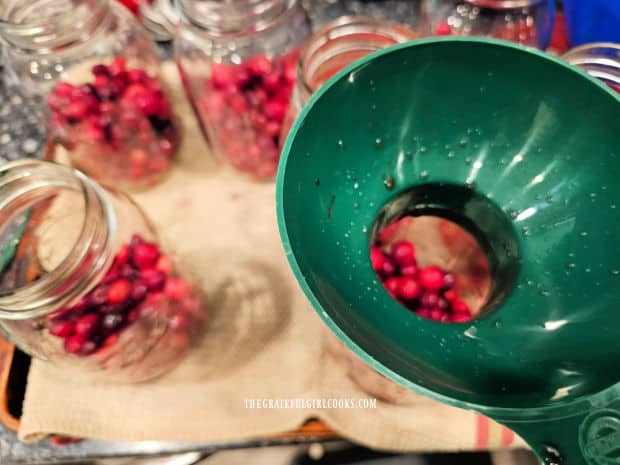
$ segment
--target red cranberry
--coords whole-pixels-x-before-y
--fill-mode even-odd
[[[391,256],[394,261],[400,265],[410,265],[416,263],[415,254],[415,249],[412,243],[403,240],[396,243],[392,245],[391,252]]]
[[[151,268],[142,270],[140,274],[143,281],[149,290],[161,290],[164,285],[166,281],[166,274],[161,271],[154,268]]]
[[[103,316],[102,322],[102,326],[109,331],[113,331],[119,328],[124,322],[125,318],[122,313],[108,313]]]
[[[216,89],[221,89],[225,88],[233,79],[234,67],[222,64],[213,64],[211,71],[211,81]]]
[[[468,305],[463,301],[461,300],[456,300],[452,302],[452,309],[455,314],[461,313],[471,315],[471,312]]]
[[[279,73],[271,73],[263,76],[263,84],[266,89],[271,92],[277,91],[279,89],[281,82],[281,78]]]
[[[138,267],[142,269],[153,266],[156,262],[160,255],[159,249],[156,245],[151,243],[144,242],[137,245],[133,251],[132,259],[134,264]]]
[[[64,115],[68,118],[78,121],[78,120],[82,119],[88,115],[88,107],[82,100],[78,100],[70,103],[64,108]]]
[[[108,291],[107,286],[98,286],[93,290],[89,296],[89,301],[92,306],[99,306],[105,304],[107,301],[108,295]]]
[[[392,295],[396,296],[398,290],[400,286],[400,282],[401,278],[399,277],[390,277],[385,281],[384,285],[387,291]]]
[[[188,321],[187,316],[181,313],[177,313],[170,318],[169,323],[171,329],[176,330],[182,330],[186,328],[188,323]]]
[[[442,286],[446,289],[450,289],[455,285],[456,281],[456,276],[452,273],[447,272],[449,273],[445,273],[444,278],[444,286]]]
[[[109,72],[113,75],[120,75],[126,68],[126,59],[123,57],[115,57],[109,67],[108,66]]]
[[[80,350],[86,340],[84,336],[78,335],[74,335],[65,339],[64,344],[64,348],[67,353],[73,354],[77,354]]]
[[[419,308],[414,312],[418,315],[418,316],[429,319],[431,319],[431,309],[423,307]]]
[[[280,122],[284,119],[287,109],[286,103],[279,101],[275,100],[271,100],[266,103],[264,108],[265,114],[269,119]]]
[[[428,266],[421,269],[418,276],[420,283],[425,289],[437,291],[444,287],[444,273],[439,267],[435,266]]]
[[[441,309],[437,308],[432,308],[430,311],[430,318],[435,321],[441,321],[443,317],[445,314]]]
[[[178,277],[169,277],[166,281],[164,292],[169,298],[176,300],[181,300],[188,295],[189,291],[189,287],[187,283],[182,279]]]
[[[71,96],[75,86],[67,82],[59,82],[56,86],[54,91],[60,96],[62,96],[66,97]]]
[[[471,316],[469,314],[461,313],[457,313],[452,315],[451,320],[454,323],[461,323],[466,322],[471,320]]]
[[[141,93],[135,97],[135,101],[137,108],[141,110],[145,114],[150,116],[158,114],[160,107],[160,100],[158,96],[154,94],[148,93]]]
[[[458,295],[455,289],[450,289],[446,291],[445,291],[443,295],[446,300],[450,302],[453,302],[458,299]]]
[[[437,293],[427,291],[422,294],[420,301],[421,305],[425,307],[430,308],[437,307],[439,301],[439,297]]]
[[[172,263],[169,257],[164,255],[161,255],[157,261],[155,268],[163,273],[167,275],[171,272],[172,268]]]
[[[272,63],[266,56],[262,55],[257,55],[250,60],[247,64],[249,71],[255,76],[263,76],[268,74],[272,71],[273,67]]]
[[[145,81],[148,77],[147,73],[144,70],[140,69],[130,69],[132,70],[128,70],[127,75],[129,81],[133,83],[140,83]]]
[[[452,30],[450,26],[447,22],[441,22],[436,26],[435,30],[435,34],[438,35],[450,35],[452,34]]]
[[[53,335],[58,337],[65,338],[72,335],[75,330],[75,323],[72,321],[58,321],[51,324],[49,328],[49,332]]]
[[[444,298],[443,297],[439,297],[438,299],[437,306],[439,308],[443,311],[447,311],[450,306],[449,302]]]
[[[396,294],[402,298],[406,300],[412,300],[417,299],[421,292],[421,288],[418,282],[414,278],[410,277],[403,277],[399,279],[399,284],[396,290]]]
[[[131,284],[128,280],[124,279],[119,279],[110,285],[108,291],[108,301],[113,304],[124,302],[129,296],[131,292],[132,288]]]
[[[386,257],[384,257],[383,265],[381,270],[383,274],[389,276],[393,275],[396,271],[396,267],[394,263],[389,259]]]
[[[145,298],[148,292],[148,286],[144,281],[140,280],[135,282],[132,289],[131,295],[131,299],[135,301],[140,301]]]
[[[418,268],[416,264],[411,264],[409,265],[405,265],[400,267],[400,272],[402,276],[415,277],[417,277],[416,276],[418,272]]]
[[[383,267],[384,259],[384,255],[382,251],[379,247],[371,247],[370,256],[372,268],[377,272],[382,271]]]
[[[84,342],[79,350],[79,354],[84,356],[89,355],[96,351],[98,347],[98,345],[95,341],[87,339]]]
[[[82,336],[90,334],[94,330],[96,329],[99,323],[100,319],[99,315],[95,313],[90,313],[80,318],[77,322],[75,326],[75,333]]]

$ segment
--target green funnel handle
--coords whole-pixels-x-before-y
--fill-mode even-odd
[[[536,421],[499,421],[503,424],[517,433],[527,442],[543,463],[550,465],[620,465],[620,409],[604,408],[577,415],[559,419],[543,419]]]

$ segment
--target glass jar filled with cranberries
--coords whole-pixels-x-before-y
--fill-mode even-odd
[[[554,0],[427,0],[427,9],[434,34],[442,35],[489,36],[543,49],[548,46],[553,28],[554,10]]]
[[[599,79],[620,94],[620,44],[610,43],[590,43],[571,49],[562,57],[571,64],[582,69],[592,76]]]
[[[170,252],[161,246],[152,225],[135,203],[123,193],[102,187],[78,171],[51,162],[20,160],[3,165],[0,171],[0,235],[1,239],[0,327],[24,352],[57,364],[78,366],[117,381],[139,382],[156,377],[176,366],[201,335],[207,315],[202,293],[191,281]]]
[[[286,116],[284,122],[279,144],[283,145],[286,137],[295,118],[311,96],[322,84],[339,71],[354,61],[370,53],[385,47],[415,39],[418,35],[407,26],[393,21],[376,17],[364,16],[344,16],[327,24],[310,38],[302,48],[297,66],[297,76]]]
[[[1,14],[4,21],[0,34],[5,44],[4,59],[9,75],[18,82],[24,93],[39,99],[41,112],[49,122],[50,135],[68,149],[74,166],[96,179],[126,189],[144,188],[156,183],[170,167],[178,144],[178,133],[173,122],[171,103],[158,78],[159,61],[154,43],[128,10],[113,0],[89,0],[76,2],[71,0],[35,0],[27,2],[16,0],[3,0]]]
[[[227,161],[238,170],[258,180],[271,179],[275,175],[280,155],[279,142],[282,126],[295,79],[299,46],[310,32],[309,21],[306,12],[296,0],[233,0],[225,2],[214,0],[178,0],[178,4],[182,20],[175,39],[175,56],[188,94],[212,148],[219,157]]]

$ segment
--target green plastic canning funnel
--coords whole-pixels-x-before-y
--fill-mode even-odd
[[[488,39],[438,38],[413,42],[374,53],[343,70],[316,93],[298,118],[286,142],[277,181],[277,209],[282,240],[295,276],[317,312],[343,342],[379,372],[412,390],[455,406],[476,410],[517,431],[546,463],[605,465],[620,464],[620,188],[620,101],[617,95],[598,82],[556,58],[519,46]],[[396,216],[404,209],[411,214],[431,208],[438,215],[460,220],[474,229],[489,258],[495,283],[484,316],[465,324],[444,324],[420,318],[394,301],[379,283],[371,267],[368,249],[377,217]],[[399,208],[382,208],[395,198],[400,198]]]

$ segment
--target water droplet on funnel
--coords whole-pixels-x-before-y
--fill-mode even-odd
[[[360,205],[358,202],[355,202],[353,205],[354,208],[357,209],[361,206]]]
[[[572,262],[570,262],[566,264],[566,268],[568,269],[572,269],[576,268],[576,263]]]
[[[500,320],[498,320],[494,322],[494,327],[498,329],[502,327],[502,324]]]
[[[356,189],[360,188],[359,187],[359,183],[357,182],[356,182],[353,184],[353,188]]]
[[[319,186],[320,184],[320,180],[319,178],[315,178],[314,182],[315,186]]]
[[[405,156],[408,160],[412,160],[413,158],[413,152],[409,151],[408,150],[405,154]]]
[[[428,171],[424,170],[425,171],[420,172],[419,177],[423,180],[428,178],[429,176],[429,175]]]
[[[420,152],[421,153],[426,153],[428,149],[427,148],[426,146],[422,146],[422,148],[421,146],[419,150]]]
[[[464,137],[460,139],[459,144],[461,147],[465,147],[468,143],[469,142],[468,138]]]
[[[363,226],[362,231],[362,232],[367,233],[368,231],[368,230],[367,226]]]
[[[615,209],[618,207],[614,204],[613,204],[611,205],[610,206],[611,209]]]
[[[588,236],[588,232],[584,231],[580,233],[580,236],[584,237]]]
[[[378,149],[383,147],[383,142],[381,138],[376,138],[375,141],[375,147]]]
[[[394,188],[395,184],[394,178],[391,176],[386,176],[383,181],[383,183],[386,189],[391,190]]]
[[[611,272],[611,274],[616,275],[620,275],[620,270],[614,269],[612,269]]]
[[[464,161],[465,161],[465,163],[469,165],[470,163],[471,165],[472,159],[470,157],[466,157]]]
[[[522,232],[524,236],[529,236],[530,234],[529,228],[525,226],[525,227],[522,228]]]
[[[586,273],[590,273],[591,271],[591,269],[590,268],[586,268],[585,271]]]
[[[553,203],[554,200],[552,196],[550,194],[546,199],[547,203],[549,203],[549,204]]]
[[[518,211],[517,211],[513,209],[509,209],[508,212],[509,216],[513,219],[516,219],[518,216]]]
[[[453,151],[449,151],[447,155],[448,158],[451,159],[455,157],[455,153]]]
[[[376,104],[372,104],[371,106],[371,110],[374,111],[375,111],[377,107]]]
[[[341,139],[337,141],[337,144],[338,148],[342,150],[344,147],[344,143],[342,139]]]
[[[539,292],[540,295],[544,297],[549,297],[551,294],[551,292],[545,289],[540,289]]]

